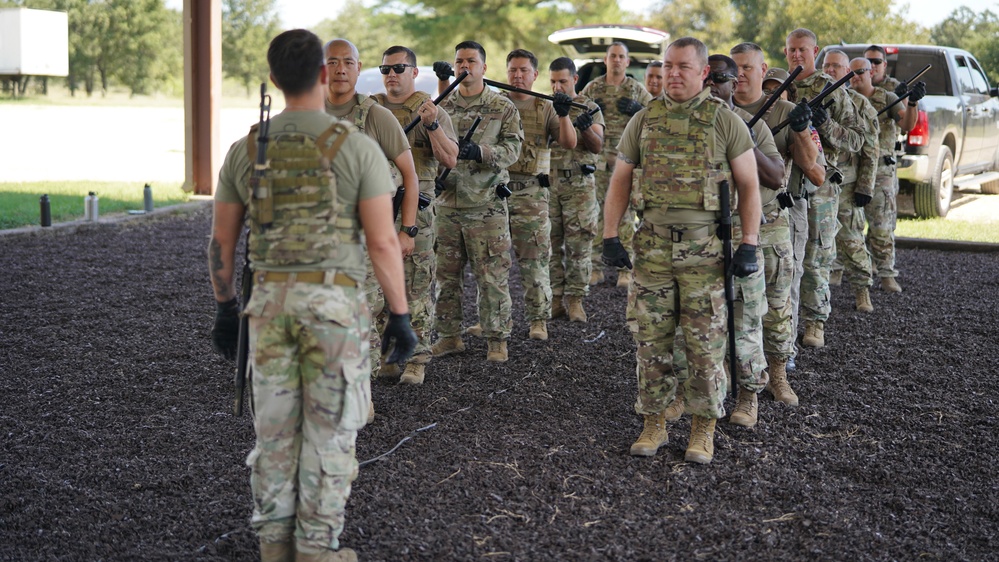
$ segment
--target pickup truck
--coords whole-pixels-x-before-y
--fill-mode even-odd
[[[966,51],[951,47],[916,45],[881,45],[887,52],[888,75],[900,80],[908,80],[928,64],[933,67],[919,79],[926,83],[927,94],[919,103],[919,116],[913,129],[900,137],[900,156],[897,171],[900,187],[898,206],[899,214],[913,214],[923,217],[945,217],[949,211],[955,187],[979,184],[983,193],[999,194],[999,102],[997,88],[990,87],[987,76],[974,56]],[[826,46],[818,59],[830,48],[840,49],[852,57],[862,57],[868,43]]]

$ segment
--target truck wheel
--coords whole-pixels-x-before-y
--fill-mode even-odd
[[[945,217],[949,210],[954,188],[954,169],[953,158],[950,148],[942,145],[935,169],[929,183],[916,184],[914,188],[914,205],[917,216],[922,217]]]

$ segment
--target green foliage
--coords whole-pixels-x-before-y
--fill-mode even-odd
[[[933,28],[931,32],[931,39],[936,44],[964,49],[975,55],[987,73],[993,85],[999,82],[999,16],[989,10],[979,13],[974,12],[965,5],[951,12],[948,18]]]
[[[275,9],[275,0],[222,0],[222,74],[240,81],[246,89],[248,97],[262,81],[266,81],[269,73],[266,57],[266,52],[271,39],[278,33],[279,25]]]
[[[381,63],[383,51],[394,44],[409,46],[413,44],[413,39],[403,28],[401,14],[364,6],[360,0],[349,0],[335,19],[325,19],[316,26],[314,30],[325,42],[335,39],[347,39],[358,48],[362,69],[374,68]],[[419,65],[428,64],[418,49],[417,52]]]
[[[708,48],[709,53],[722,53],[727,54],[730,48],[741,41],[738,35],[740,16],[731,0],[666,0],[660,4],[649,22],[650,26],[670,32],[673,39],[685,36],[692,36],[704,42]]]

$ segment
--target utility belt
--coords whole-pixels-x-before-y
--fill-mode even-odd
[[[536,185],[547,188],[550,187],[550,177],[546,174],[539,174],[536,176],[530,176],[518,174],[510,174],[510,178],[508,185],[511,191],[517,191],[531,187]]]
[[[718,226],[713,224],[705,225],[685,225],[681,224],[671,225],[660,225],[647,222],[643,222],[641,226],[648,227],[656,234],[662,237],[671,239],[675,244],[687,240],[697,240],[705,238],[713,233],[717,235]]]
[[[570,179],[577,176],[585,176],[593,174],[596,170],[596,166],[588,164],[580,164],[578,169],[557,169],[555,174],[565,179]]]
[[[358,283],[353,279],[347,275],[339,272],[323,271],[289,272],[267,271],[259,271],[254,274],[255,283],[262,283],[267,282],[278,283],[283,282],[317,284],[334,285],[353,288],[357,287]]]

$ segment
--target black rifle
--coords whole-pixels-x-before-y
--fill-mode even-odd
[[[435,186],[437,186],[435,195],[439,196],[445,181],[452,169],[447,167],[435,181]],[[482,120],[482,116],[477,116],[468,130],[465,135],[461,138],[461,142],[469,142],[475,130]]]
[[[908,91],[893,102],[878,112],[878,117],[908,97],[912,92],[912,84],[917,80],[931,68],[933,64],[927,64],[922,70],[905,82],[908,87]]]
[[[444,91],[440,93],[438,97],[433,100],[434,105],[439,105],[468,75],[468,71],[462,71],[462,73],[456,77],[456,80],[450,84],[448,86]],[[404,133],[408,134],[420,122],[421,118],[417,115],[404,129]]]
[[[257,197],[260,186],[260,181],[267,168],[266,154],[268,141],[271,98],[266,92],[266,83],[261,83],[261,90],[260,117],[259,117],[256,160],[250,180],[251,196]],[[242,414],[243,397],[246,381],[252,376],[249,361],[249,335],[248,318],[245,314],[241,314],[237,343],[237,367],[235,375],[235,384],[234,415],[238,417]],[[252,292],[252,272],[250,268],[249,251],[249,233],[246,235],[246,251],[242,273],[240,302],[244,310],[250,299]]]
[[[764,116],[769,109],[780,97],[783,92],[792,84],[794,79],[803,71],[803,66],[799,65],[791,72],[789,76],[771,96],[767,100],[763,105],[747,124],[750,129]]]
[[[727,180],[723,180],[719,183],[720,205],[719,234],[723,244],[723,263],[724,287],[727,313],[727,323],[730,373],[732,394],[737,395],[737,366],[735,316],[735,294],[733,268],[732,234],[733,235],[729,184]]]
[[[519,93],[528,95],[552,101],[554,101],[554,97],[529,90],[524,89],[500,82],[495,81],[488,79],[483,79],[485,84],[496,88]],[[589,111],[589,107],[573,101],[570,106],[580,109]]]
[[[851,70],[842,78],[833,84],[829,85],[825,88],[816,96],[811,100],[808,101],[809,107],[813,109],[820,105],[823,99],[847,82],[855,75],[855,72]],[[775,135],[790,123],[790,118],[783,121],[770,131]]]

